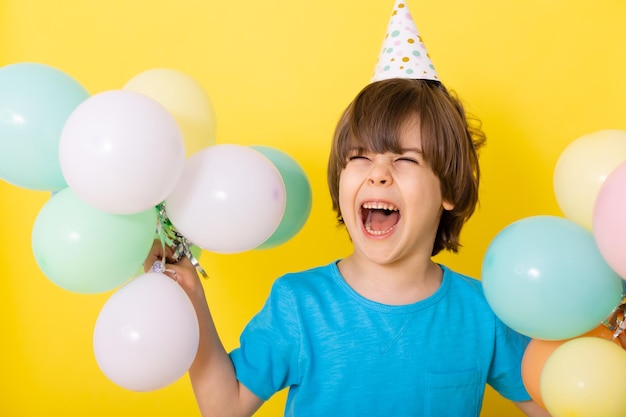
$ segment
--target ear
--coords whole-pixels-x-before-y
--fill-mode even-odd
[[[455,206],[454,204],[446,200],[445,199],[442,203],[442,206],[444,210],[449,211],[453,210]]]

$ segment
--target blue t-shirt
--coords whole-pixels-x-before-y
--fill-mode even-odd
[[[275,282],[265,306],[250,322],[241,335],[240,347],[230,353],[238,379],[261,399],[266,400],[279,390],[290,387],[284,416],[306,416],[379,417],[399,416],[464,417],[479,416],[486,382],[506,398],[516,401],[530,400],[521,380],[521,361],[528,339],[509,329],[495,316],[484,298],[481,282],[454,272],[443,266],[443,279],[439,289],[429,298],[410,305],[392,306],[371,301],[358,294],[343,280],[336,263],[284,276]]]

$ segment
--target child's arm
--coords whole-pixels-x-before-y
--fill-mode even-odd
[[[184,257],[178,263],[168,263],[166,274],[177,281],[188,295],[195,309],[199,324],[200,335],[199,346],[195,359],[189,370],[190,377],[197,403],[203,416],[251,416],[262,404],[262,400],[251,392],[236,379],[233,365],[218,336],[206,299],[203,288],[195,268],[188,258]],[[154,262],[163,258],[163,250],[160,242],[156,241],[144,264],[145,270],[150,270]],[[170,248],[166,248],[165,257],[173,255]]]
[[[551,417],[551,415],[543,408],[533,401],[523,401],[521,402],[514,402],[516,406],[522,410],[528,417]]]

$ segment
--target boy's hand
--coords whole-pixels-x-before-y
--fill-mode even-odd
[[[195,267],[186,256],[174,263],[172,257],[174,253],[171,247],[165,245],[165,249],[159,240],[155,240],[149,253],[144,263],[144,271],[148,272],[152,271],[153,265],[157,262],[162,262],[165,258],[164,274],[176,281],[182,287],[193,302],[199,297],[204,300],[204,291]]]

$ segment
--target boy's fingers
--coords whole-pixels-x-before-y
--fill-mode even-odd
[[[150,251],[144,262],[144,271],[149,273],[155,261],[161,261],[165,254],[165,258],[173,256],[173,252],[171,248],[167,247],[167,245],[164,249],[162,243],[158,240],[154,240]]]

